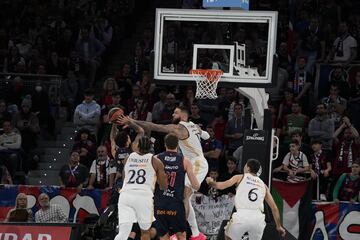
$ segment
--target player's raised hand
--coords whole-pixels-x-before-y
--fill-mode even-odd
[[[116,119],[116,123],[121,125],[128,126],[130,125],[132,120],[129,116],[121,115]]]

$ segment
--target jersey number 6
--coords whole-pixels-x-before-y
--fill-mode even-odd
[[[254,188],[250,190],[248,194],[248,199],[253,202],[255,202],[258,198],[258,196],[256,192],[254,191],[257,190],[258,190],[258,188]]]

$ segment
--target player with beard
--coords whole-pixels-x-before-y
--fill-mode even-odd
[[[119,117],[117,123],[125,125],[130,125],[134,122],[145,129],[158,132],[171,133],[177,136],[179,140],[179,144],[182,154],[189,159],[193,166],[195,175],[200,184],[205,178],[208,171],[208,163],[203,154],[200,139],[206,140],[210,137],[208,133],[192,122],[188,121],[189,113],[187,109],[181,106],[175,108],[173,115],[172,124],[162,125],[144,121],[134,120],[124,116]],[[190,199],[194,191],[187,176],[185,179],[184,202],[185,207],[189,224],[192,231],[192,235],[190,239],[194,240],[195,239],[201,240],[206,239],[205,235],[199,232],[194,210],[191,204]]]

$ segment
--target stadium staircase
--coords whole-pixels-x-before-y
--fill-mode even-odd
[[[73,140],[76,132],[72,122],[62,122],[60,132],[55,140],[39,140],[38,142],[39,148],[43,149],[43,153],[40,157],[37,170],[32,170],[27,174],[26,179],[26,184],[31,185],[59,185],[59,179],[58,175],[61,167],[68,162],[71,149],[74,141]]]

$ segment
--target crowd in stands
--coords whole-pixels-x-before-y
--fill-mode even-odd
[[[64,77],[64,101],[78,131],[75,138],[68,164],[64,165],[59,174],[59,186],[95,189],[117,188],[122,171],[113,164],[115,143],[111,141],[112,126],[109,122],[108,111],[114,107],[122,107],[130,118],[164,124],[171,124],[174,108],[179,105],[188,107],[191,120],[210,133],[210,139],[202,141],[203,151],[209,163],[209,175],[216,180],[224,181],[241,172],[241,155],[245,126],[244,112],[251,107],[248,100],[232,88],[219,88],[217,100],[195,99],[195,88],[155,84],[152,75],[150,54],[153,49],[153,30],[151,26],[145,29],[134,50],[133,57],[123,64],[117,74],[106,79],[100,93],[94,90],[97,72],[101,68],[102,58],[111,44],[112,31],[111,20],[116,11],[115,1],[34,1],[30,4],[24,4],[20,11],[22,18],[4,17],[0,31],[0,43],[4,72],[48,74],[57,74]],[[253,10],[279,10],[278,38],[277,49],[279,57],[277,86],[267,90],[270,94],[269,107],[272,113],[272,125],[280,139],[280,156],[274,165],[274,175],[291,182],[295,182],[310,178],[320,181],[320,196],[314,195],[314,199],[341,201],[359,201],[360,177],[360,70],[355,74],[344,77],[342,73],[359,60],[360,18],[357,12],[360,6],[356,1],[345,0],[340,2],[333,0],[320,1],[310,0],[297,1],[289,6],[289,1],[253,1]],[[0,137],[0,158],[4,163],[1,183],[11,183],[11,178],[18,167],[14,158],[25,158],[36,146],[35,140],[44,127],[51,130],[51,120],[42,97],[35,96],[46,93],[39,82],[33,92],[23,92],[22,79],[18,77],[13,79],[9,96],[0,101],[0,122],[3,127],[3,133]],[[335,70],[329,78],[327,95],[319,97],[315,83],[317,67],[316,63],[336,65]],[[126,156],[129,145],[136,133],[132,130],[120,128],[116,140],[117,154]],[[203,183],[200,191],[215,198],[222,194],[235,194],[235,188],[220,192]],[[163,151],[163,134],[152,133],[155,154]],[[199,1],[183,1],[183,6],[189,8],[200,7]],[[289,38],[288,26],[290,17],[293,21],[293,38]],[[14,1],[5,1],[10,9],[7,14],[13,16]],[[44,210],[34,218],[48,220]],[[55,207],[48,214],[62,216]],[[183,35],[184,41],[191,42],[191,35]],[[254,34],[254,43],[262,37]],[[45,14],[33,18],[34,12]],[[29,168],[23,160],[22,168]],[[53,13],[52,17],[45,17],[49,12]],[[45,209],[50,207],[44,203]]]

